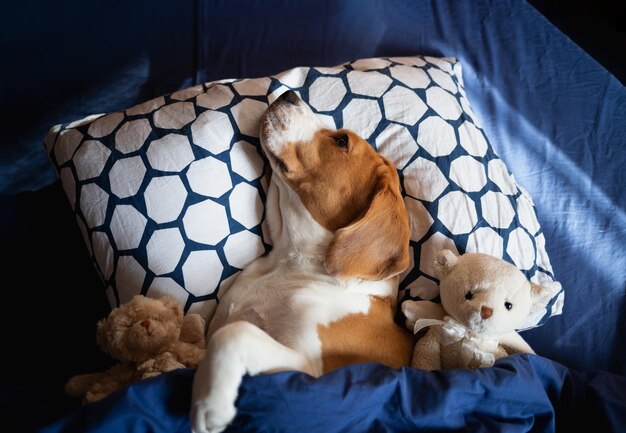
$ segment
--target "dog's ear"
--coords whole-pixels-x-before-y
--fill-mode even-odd
[[[326,260],[326,267],[330,274],[342,279],[355,278],[370,280],[380,280],[392,277],[404,271],[409,266],[409,244],[410,232],[407,212],[399,190],[399,182],[394,168],[393,175],[380,181],[377,190],[365,214],[349,225],[336,231],[328,249]]]

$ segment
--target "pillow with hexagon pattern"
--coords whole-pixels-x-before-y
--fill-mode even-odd
[[[181,300],[187,312],[199,312],[209,319],[219,299],[241,269],[272,246],[264,224],[264,204],[268,181],[258,139],[259,119],[268,105],[287,89],[294,89],[331,128],[350,128],[368,140],[371,145],[397,165],[411,224],[411,266],[402,276],[400,298],[434,299],[438,292],[432,267],[433,255],[442,248],[463,252],[485,252],[512,262],[534,282],[551,285],[554,295],[546,310],[527,324],[532,327],[561,312],[564,294],[552,272],[544,240],[531,197],[516,181],[495,153],[470,106],[463,87],[461,64],[454,58],[415,57],[363,59],[335,67],[299,67],[269,77],[216,81],[181,90],[118,112],[96,115],[68,124],[53,126],[44,143],[75,214],[94,264],[102,278],[112,308],[140,293],[155,297],[167,293]]]

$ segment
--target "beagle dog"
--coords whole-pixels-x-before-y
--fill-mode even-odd
[[[399,276],[409,265],[409,221],[400,191],[399,179],[393,164],[376,152],[367,142],[350,130],[327,130],[309,107],[292,91],[287,91],[271,104],[262,118],[260,134],[261,144],[273,171],[267,197],[267,216],[273,249],[247,266],[221,299],[207,333],[208,343],[205,357],[196,371],[193,383],[191,422],[194,433],[223,431],[236,415],[235,402],[243,376],[290,370],[301,371],[316,377],[331,370],[350,364],[364,362],[379,362],[395,368],[409,365],[413,347],[413,336],[394,322]]]

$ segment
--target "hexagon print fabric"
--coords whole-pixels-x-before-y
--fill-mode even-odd
[[[300,67],[266,78],[215,81],[175,92],[119,112],[94,116],[52,128],[44,142],[73,209],[95,266],[102,277],[112,308],[140,293],[155,297],[167,293],[179,299],[188,310],[210,318],[222,293],[246,265],[272,247],[264,227],[264,206],[269,177],[258,139],[259,119],[269,104],[289,88],[297,92],[330,128],[351,128],[397,166],[411,226],[411,266],[402,276],[400,298],[436,299],[438,290],[432,264],[434,255],[443,247],[459,252],[482,252],[500,257],[518,266],[532,281],[552,286],[554,295],[546,310],[528,322],[530,328],[561,312],[564,297],[560,284],[555,280],[532,199],[519,185],[495,153],[470,106],[463,87],[461,65],[454,58],[414,57],[363,59],[335,67]]]

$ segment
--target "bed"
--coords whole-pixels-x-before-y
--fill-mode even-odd
[[[176,90],[212,80],[235,77],[260,77],[298,66],[331,66],[361,58],[423,55],[456,57],[463,65],[465,91],[493,147],[534,201],[552,266],[566,293],[563,313],[522,334],[539,355],[517,355],[505,358],[489,369],[428,372],[409,368],[395,370],[376,364],[362,364],[336,370],[316,380],[296,371],[245,378],[237,405],[239,413],[229,431],[319,431],[323,432],[410,431],[569,431],[584,422],[598,431],[617,432],[626,430],[626,327],[621,317],[626,311],[626,220],[624,195],[626,156],[626,88],[525,1],[503,1],[271,2],[186,1],[118,6],[101,3],[66,8],[62,16],[43,3],[35,15],[16,9],[7,15],[10,29],[36,19],[35,31],[12,49],[17,66],[7,70],[6,123],[2,162],[2,242],[11,254],[5,269],[19,271],[23,287],[7,289],[6,306],[15,313],[2,318],[15,364],[2,375],[2,421],[14,431],[74,432],[119,431],[148,432],[190,431],[188,417],[193,369],[175,371],[135,385],[99,403],[82,407],[62,396],[63,381],[77,372],[101,370],[111,362],[95,345],[92,326],[109,311],[106,297],[93,295],[102,284],[94,272],[72,214],[41,143],[50,127],[95,113],[115,111]],[[43,336],[34,337],[14,324],[26,316],[45,323]],[[42,77],[41,63],[52,65]],[[72,28],[55,34],[51,28]],[[28,90],[37,81],[39,91]]]

